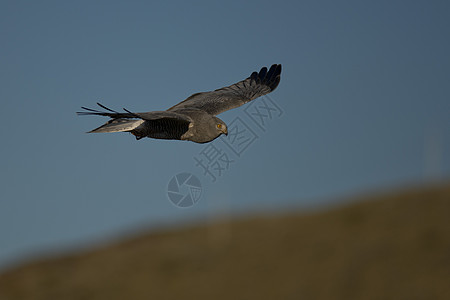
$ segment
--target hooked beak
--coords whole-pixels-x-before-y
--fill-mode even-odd
[[[228,131],[226,127],[225,127],[222,132],[224,133],[222,134],[226,134],[224,135],[228,136]]]

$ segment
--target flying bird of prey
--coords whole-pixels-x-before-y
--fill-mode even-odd
[[[146,137],[158,139],[185,140],[201,143],[206,143],[214,140],[222,134],[228,135],[227,124],[215,116],[221,113],[243,105],[248,102],[273,91],[280,82],[281,64],[273,64],[268,71],[265,66],[259,72],[253,72],[250,77],[235,84],[212,91],[196,93],[165,111],[155,111],[139,113],[132,112],[124,108],[124,113],[112,110],[99,103],[96,104],[106,111],[102,111],[82,107],[85,111],[76,113],[80,115],[98,115],[112,118],[103,125],[89,132],[90,133],[125,132],[129,132],[135,136],[137,140]]]

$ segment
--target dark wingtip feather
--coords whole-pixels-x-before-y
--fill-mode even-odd
[[[280,64],[278,64],[276,68],[275,73],[276,76],[280,76],[281,74],[282,69],[282,65]]]
[[[272,64],[268,71],[266,67],[262,68],[259,73],[253,72],[251,76],[250,77],[258,83],[264,84],[265,85],[269,87],[273,91],[278,85],[280,81],[282,67],[281,69],[281,64]]]
[[[262,81],[260,82],[264,82],[265,79],[267,74],[267,67],[263,67],[263,69],[262,67],[259,73],[259,79]]]
[[[279,85],[281,77],[279,76],[281,75],[277,75],[274,80],[274,81],[271,82],[269,86],[271,89],[271,91],[275,90],[278,85]]]
[[[105,106],[98,102],[96,104],[102,108],[106,110],[114,113],[118,113],[118,112],[111,109]]]
[[[119,118],[135,118],[137,114],[132,113],[128,114],[122,113],[120,113],[109,108],[99,103],[96,104],[107,111],[106,112],[85,107],[80,107],[86,111],[76,112],[77,115],[93,115],[106,116],[114,119]]]
[[[82,106],[81,108],[85,110],[86,110],[94,112],[98,112],[100,111],[96,110],[85,107]]]
[[[99,113],[100,111],[92,109],[85,107],[80,107],[83,109],[87,111],[77,112],[75,113],[78,115],[90,115]]]
[[[124,111],[137,118],[140,118],[140,116],[135,113],[134,113],[130,111],[125,108],[123,108]]]

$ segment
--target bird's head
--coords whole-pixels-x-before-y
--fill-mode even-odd
[[[228,131],[227,126],[223,121],[216,117],[214,117],[215,125],[216,130],[218,131],[219,135],[222,134],[228,135]]]

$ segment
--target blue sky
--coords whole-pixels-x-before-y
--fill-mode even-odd
[[[194,220],[204,222],[217,212],[232,215],[295,206],[301,207],[333,203],[348,195],[415,185],[450,177],[450,100],[450,33],[449,4],[445,1],[226,1],[185,2],[115,1],[42,1],[36,2],[2,1],[0,5],[1,158],[0,189],[0,268],[50,250],[69,249],[123,235],[143,226],[151,228]],[[279,62],[283,65],[281,84],[270,97],[281,109],[282,115],[271,120],[263,130],[250,121],[242,107],[218,116],[228,124],[239,117],[259,136],[214,183],[195,164],[195,158],[206,146],[187,142],[143,139],[137,142],[130,134],[84,134],[106,121],[99,117],[79,117],[75,115],[81,105],[91,107],[98,101],[115,109],[127,108],[134,111],[164,110],[196,92],[212,90],[245,79],[252,72]],[[199,203],[188,209],[178,209],[167,200],[167,183],[179,172],[191,172],[202,181],[203,193]],[[214,145],[233,155],[218,139]]]

